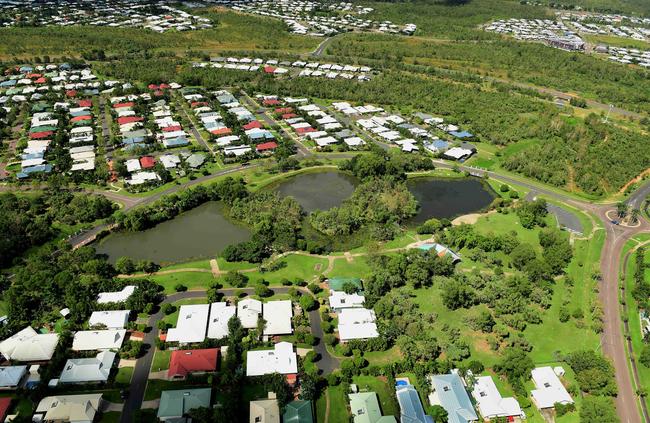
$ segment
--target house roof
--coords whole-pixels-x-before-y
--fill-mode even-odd
[[[60,377],[60,382],[67,383],[106,382],[108,379],[117,354],[111,351],[99,352],[96,357],[79,359],[69,359],[66,363]]]
[[[0,421],[4,421],[11,406],[12,401],[12,397],[1,397],[0,400]]]
[[[149,169],[154,167],[155,165],[155,158],[151,156],[144,156],[139,159],[142,169]]]
[[[347,294],[341,291],[332,291],[331,289],[329,298],[330,308],[335,309],[352,308],[363,307],[365,300],[365,296],[354,293],[356,294]]]
[[[130,313],[130,310],[112,310],[110,311],[96,311],[92,313],[89,322],[89,326],[92,327],[98,325],[104,325],[108,329],[123,329],[128,321]]]
[[[219,348],[212,348],[208,349],[182,350],[172,351],[168,373],[168,377],[185,377],[188,373],[197,372],[209,372],[216,371],[219,352]]]
[[[275,142],[265,142],[267,143],[262,143],[257,145],[256,148],[257,151],[262,151],[273,150],[278,147],[278,144]]]
[[[349,394],[350,406],[351,412],[354,419],[354,423],[395,423],[396,421],[395,416],[382,416],[376,392],[364,392],[362,393]]]
[[[126,330],[122,329],[118,330],[108,330],[86,331],[77,331],[74,336],[72,349],[76,351],[120,349],[125,338]]]
[[[127,285],[122,290],[113,292],[102,292],[98,294],[97,302],[100,304],[124,302],[135,292],[136,286],[132,285]]]
[[[447,411],[449,423],[466,423],[474,421],[478,418],[462,382],[459,375],[455,374],[433,375],[430,378],[433,393],[442,407]]]
[[[285,406],[285,411],[282,419],[283,423],[313,423],[314,419],[313,418],[312,404],[311,401],[300,400],[296,400],[289,403]]]
[[[82,395],[65,395],[45,397],[39,403],[36,409],[37,414],[44,414],[44,421],[51,421],[92,422],[100,407],[102,394],[86,394]]]
[[[287,374],[297,373],[297,361],[296,354],[293,349],[293,344],[286,342],[280,342],[274,346],[273,350],[258,350],[248,351],[246,363],[247,367],[247,376],[257,376],[274,373]]]
[[[293,308],[291,300],[281,300],[279,301],[270,301],[263,304],[263,317],[266,322],[264,330],[264,335],[283,335],[292,333],[292,325],[291,321]]]
[[[499,417],[523,416],[524,414],[517,400],[513,397],[503,398],[499,392],[491,376],[482,376],[475,379],[475,384],[473,388],[472,395],[476,401],[478,409],[484,418],[493,419]]]
[[[218,302],[216,303],[212,303],[210,307],[210,315],[208,325],[208,330],[207,337],[213,339],[219,339],[227,337],[229,332],[228,327],[228,321],[236,314],[237,306],[228,306],[226,302]]]
[[[167,336],[167,342],[193,343],[203,342],[206,336],[207,327],[210,304],[196,304],[194,305],[182,305],[180,308],[176,328],[169,329]]]
[[[21,365],[23,366],[6,366],[0,367],[0,387],[3,388],[16,387],[20,382],[27,371],[27,366]]]
[[[412,385],[403,385],[397,387],[396,394],[400,409],[401,416],[400,421],[403,423],[434,423],[432,417],[425,414],[419,395]]]
[[[187,414],[190,410],[210,406],[211,398],[211,388],[200,388],[196,389],[174,390],[167,391],[163,391],[161,395],[157,416],[159,418],[164,418],[181,417]]]
[[[239,301],[237,305],[237,314],[240,320],[243,327],[248,329],[257,327],[258,316],[262,313],[262,305],[261,301],[253,299],[247,298],[246,299]]]
[[[0,351],[4,357],[11,360],[21,362],[42,361],[46,361],[50,360],[55,350],[58,343],[59,337],[57,333],[43,334],[39,334],[32,328],[28,326],[0,343]]]
[[[366,339],[378,337],[379,335],[377,330],[375,314],[373,310],[362,308],[346,308],[341,310],[338,315],[338,330],[340,339],[343,341],[354,339]]]
[[[537,389],[533,390],[531,393],[536,404],[540,409],[547,408],[552,408],[556,403],[567,404],[574,402],[560,380],[551,367],[547,366],[534,369],[531,371],[533,381]]]
[[[277,400],[275,399],[268,399],[266,400],[250,401],[249,406],[249,423],[280,423],[280,412]]]

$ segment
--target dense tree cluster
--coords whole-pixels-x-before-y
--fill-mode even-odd
[[[566,358],[566,360],[576,374],[576,378],[581,390],[586,393],[593,395],[606,396],[616,396],[617,392],[617,386],[614,377],[614,370],[612,364],[601,355],[593,351],[588,350],[586,351],[579,351],[569,354]]]

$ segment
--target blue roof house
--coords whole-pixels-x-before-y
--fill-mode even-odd
[[[440,405],[448,412],[448,423],[468,423],[478,421],[478,418],[468,394],[458,374],[448,374],[444,375],[430,376],[431,386],[431,393],[429,397],[431,405]]]
[[[409,384],[401,384],[396,387],[396,394],[400,409],[400,421],[403,423],[435,423],[432,417],[425,414],[419,395],[413,386]]]

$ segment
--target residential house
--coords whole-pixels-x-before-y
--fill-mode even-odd
[[[382,415],[376,392],[363,392],[361,393],[354,393],[349,395],[351,413],[353,417],[354,423],[396,423],[396,420],[394,416],[382,416]]]
[[[20,366],[6,366],[0,367],[0,390],[16,389],[21,385],[27,374],[27,366],[22,365]]]
[[[280,412],[277,400],[274,393],[268,393],[268,399],[262,400],[250,401],[249,406],[249,423],[280,423]]]
[[[201,408],[209,408],[211,400],[211,388],[198,388],[196,389],[172,390],[162,392],[158,409],[157,416],[163,423],[167,421],[177,423],[190,421],[186,417],[191,410]]]
[[[88,383],[107,382],[117,354],[110,351],[102,351],[93,358],[71,359],[67,361],[59,379],[60,383]]]
[[[425,413],[421,402],[418,393],[412,385],[408,384],[404,384],[396,386],[396,394],[400,409],[400,419],[402,422],[415,423],[434,423],[433,418]]]
[[[476,422],[478,418],[470,400],[469,396],[459,375],[452,372],[452,374],[430,376],[431,392],[429,396],[429,402],[433,405],[440,405],[448,412],[448,423],[465,423]]]
[[[362,308],[344,308],[338,315],[338,330],[340,341],[343,343],[353,339],[368,339],[378,337],[379,335],[376,324],[376,318],[374,310]]]
[[[184,378],[191,373],[198,373],[215,372],[217,369],[219,352],[219,348],[212,348],[208,349],[180,350],[172,350],[168,374],[168,378]]]
[[[499,392],[491,376],[482,376],[476,378],[472,393],[477,405],[478,410],[483,418],[490,420],[497,418],[506,418],[510,420],[517,418],[525,419],[525,414],[521,408],[517,400],[513,397],[503,398]]]
[[[339,313],[344,309],[349,308],[362,308],[365,301],[365,296],[354,293],[352,294],[347,294],[341,291],[330,291],[329,301],[330,307],[334,312]]]
[[[248,329],[252,329],[257,327],[258,320],[259,316],[262,312],[262,305],[261,301],[253,299],[247,298],[246,299],[239,301],[237,305],[237,315],[240,320],[243,327]]]
[[[120,349],[125,339],[126,334],[126,330],[122,329],[118,330],[108,330],[86,331],[77,331],[74,336],[72,350],[77,351],[106,350],[116,350]]]
[[[293,349],[293,344],[286,342],[280,342],[274,346],[273,350],[255,350],[247,352],[246,368],[247,376],[258,376],[275,373],[286,374],[293,374],[297,373],[297,359],[296,354]]]
[[[314,421],[312,404],[311,401],[299,400],[295,400],[285,405],[285,411],[282,417],[283,423],[313,423]]]
[[[6,359],[19,362],[26,362],[49,361],[53,355],[59,340],[59,336],[55,333],[41,334],[37,333],[33,328],[28,326],[0,343],[0,352]]]
[[[574,402],[553,368],[547,366],[533,369],[531,373],[536,389],[531,392],[534,403],[540,410],[554,408],[555,404],[571,404]],[[562,368],[557,368],[559,374],[562,372]]]
[[[35,421],[58,422],[92,423],[102,404],[102,393],[97,394],[67,395],[61,395],[45,397],[39,402],[34,415]]]
[[[89,327],[102,326],[108,329],[124,329],[128,321],[130,314],[130,310],[114,310],[110,311],[96,311],[92,313],[89,322]]]
[[[229,335],[228,324],[229,320],[236,314],[237,306],[230,306],[225,302],[218,302],[210,304],[210,315],[208,325],[207,337],[211,339],[220,339],[225,338]]]
[[[203,342],[206,336],[210,305],[208,304],[198,304],[194,305],[181,305],[176,328],[169,329],[167,333],[166,341],[171,342],[178,342],[182,344]]]
[[[286,335],[292,333],[292,304],[291,300],[283,300],[279,301],[270,301],[264,304],[263,305],[263,317],[266,323],[263,334],[266,335]]]

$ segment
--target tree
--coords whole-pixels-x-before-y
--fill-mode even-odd
[[[442,406],[438,405],[434,405],[429,408],[429,414],[433,419],[436,423],[447,423],[448,421],[448,413]]]
[[[646,367],[650,367],[650,348],[649,346],[645,346],[642,350],[638,361]]]
[[[442,296],[443,304],[448,308],[452,310],[460,308],[466,308],[471,306],[475,303],[474,293],[471,288],[467,286],[463,283],[455,279],[450,279],[442,288]]]
[[[262,283],[259,283],[255,285],[255,294],[262,298],[271,296],[274,292],[272,290]]]
[[[245,287],[248,282],[249,278],[245,275],[239,272],[235,271],[230,271],[225,275],[224,280],[225,284],[229,285],[236,288],[241,288]]]
[[[132,274],[135,270],[135,264],[131,258],[122,256],[124,257],[121,257],[116,260],[115,267],[118,272],[122,274]]]
[[[582,405],[579,412],[581,422],[615,423],[620,423],[612,398],[593,396],[585,396],[583,399]]]
[[[526,243],[522,243],[515,247],[511,254],[512,264],[516,269],[521,270],[531,261],[536,257],[535,251],[531,244]]]
[[[299,302],[302,309],[306,311],[310,311],[316,308],[318,303],[317,302],[314,298],[309,295],[302,295]]]
[[[507,376],[511,382],[524,377],[528,377],[530,373],[535,366],[531,358],[523,350],[516,348],[508,350],[501,361],[495,366],[495,370]]]
[[[624,202],[618,202],[616,208],[618,217],[621,218],[625,217],[627,215],[628,209],[628,205]]]

